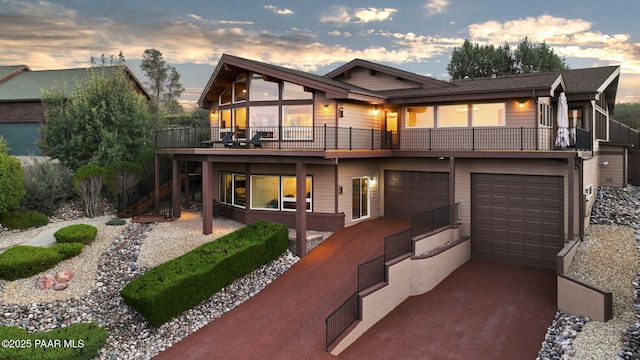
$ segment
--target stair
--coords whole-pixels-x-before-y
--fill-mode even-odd
[[[132,204],[118,213],[117,216],[120,218],[131,218],[134,213],[141,213],[149,208],[154,205],[155,192],[153,191],[142,197],[143,200],[137,200]],[[159,197],[162,198],[172,193],[172,182],[170,181],[163,184],[160,187]]]

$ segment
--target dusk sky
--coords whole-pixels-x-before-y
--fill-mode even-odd
[[[395,2],[378,0],[356,1],[248,1],[98,0],[0,0],[0,65],[27,65],[33,70],[90,67],[89,58],[123,52],[127,64],[141,81],[146,81],[139,67],[144,49],[153,48],[162,52],[168,64],[175,66],[186,89],[181,100],[187,109],[194,106],[222,54],[226,53],[319,74],[323,74],[355,58],[370,60],[442,80],[450,80],[446,68],[453,48],[461,46],[465,39],[482,44],[502,45],[505,41],[515,46],[526,37],[535,44],[544,41],[573,68],[613,65],[622,65],[617,102],[640,102],[640,0],[563,0],[514,1],[510,0],[404,0]]]

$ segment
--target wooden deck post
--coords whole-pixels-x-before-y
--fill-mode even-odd
[[[203,234],[208,235],[212,233],[213,223],[213,180],[212,182],[213,169],[212,162],[205,160],[202,163],[202,207],[203,229]]]
[[[173,214],[174,218],[181,218],[181,182],[180,175],[181,171],[180,167],[182,161],[173,159],[172,164],[172,198]]]
[[[306,255],[307,244],[306,235],[307,230],[306,193],[306,181],[307,171],[306,164],[302,162],[298,162],[296,165],[296,255],[301,258]]]

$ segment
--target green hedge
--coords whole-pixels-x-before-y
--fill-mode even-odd
[[[57,244],[48,247],[28,246],[23,245],[12,247],[0,254],[0,279],[3,279],[12,281],[17,279],[30,277],[51,268],[63,260],[77,255],[81,253],[83,245],[80,243],[70,243],[66,244]]]
[[[92,359],[98,357],[101,349],[106,345],[108,333],[105,328],[95,323],[81,323],[40,333],[27,334],[25,330],[18,327],[0,326],[0,338],[3,342],[0,348],[0,360],[26,360],[37,359],[41,360]]]
[[[192,251],[149,270],[143,275],[129,282],[120,292],[126,303],[141,313],[152,326],[157,327],[208,298],[237,279],[280,256],[286,250],[288,243],[288,230],[286,226],[265,221],[257,221],[218,239],[200,246]]]
[[[98,229],[94,226],[86,224],[75,224],[64,227],[58,230],[54,233],[54,237],[58,243],[75,243],[90,244],[95,238],[97,234]]]
[[[28,229],[34,227],[46,225],[50,222],[46,215],[35,211],[19,212],[21,211],[10,211],[5,213],[0,214],[0,224],[10,229]]]

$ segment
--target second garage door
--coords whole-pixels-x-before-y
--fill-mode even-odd
[[[488,174],[472,174],[472,256],[476,258],[496,260],[546,267],[555,267],[557,254],[563,247],[564,218],[563,213],[563,177],[522,175]]]
[[[405,171],[385,170],[384,174],[385,184],[385,216],[390,217],[409,218],[414,214],[444,206],[449,204],[449,173],[441,172]]]

